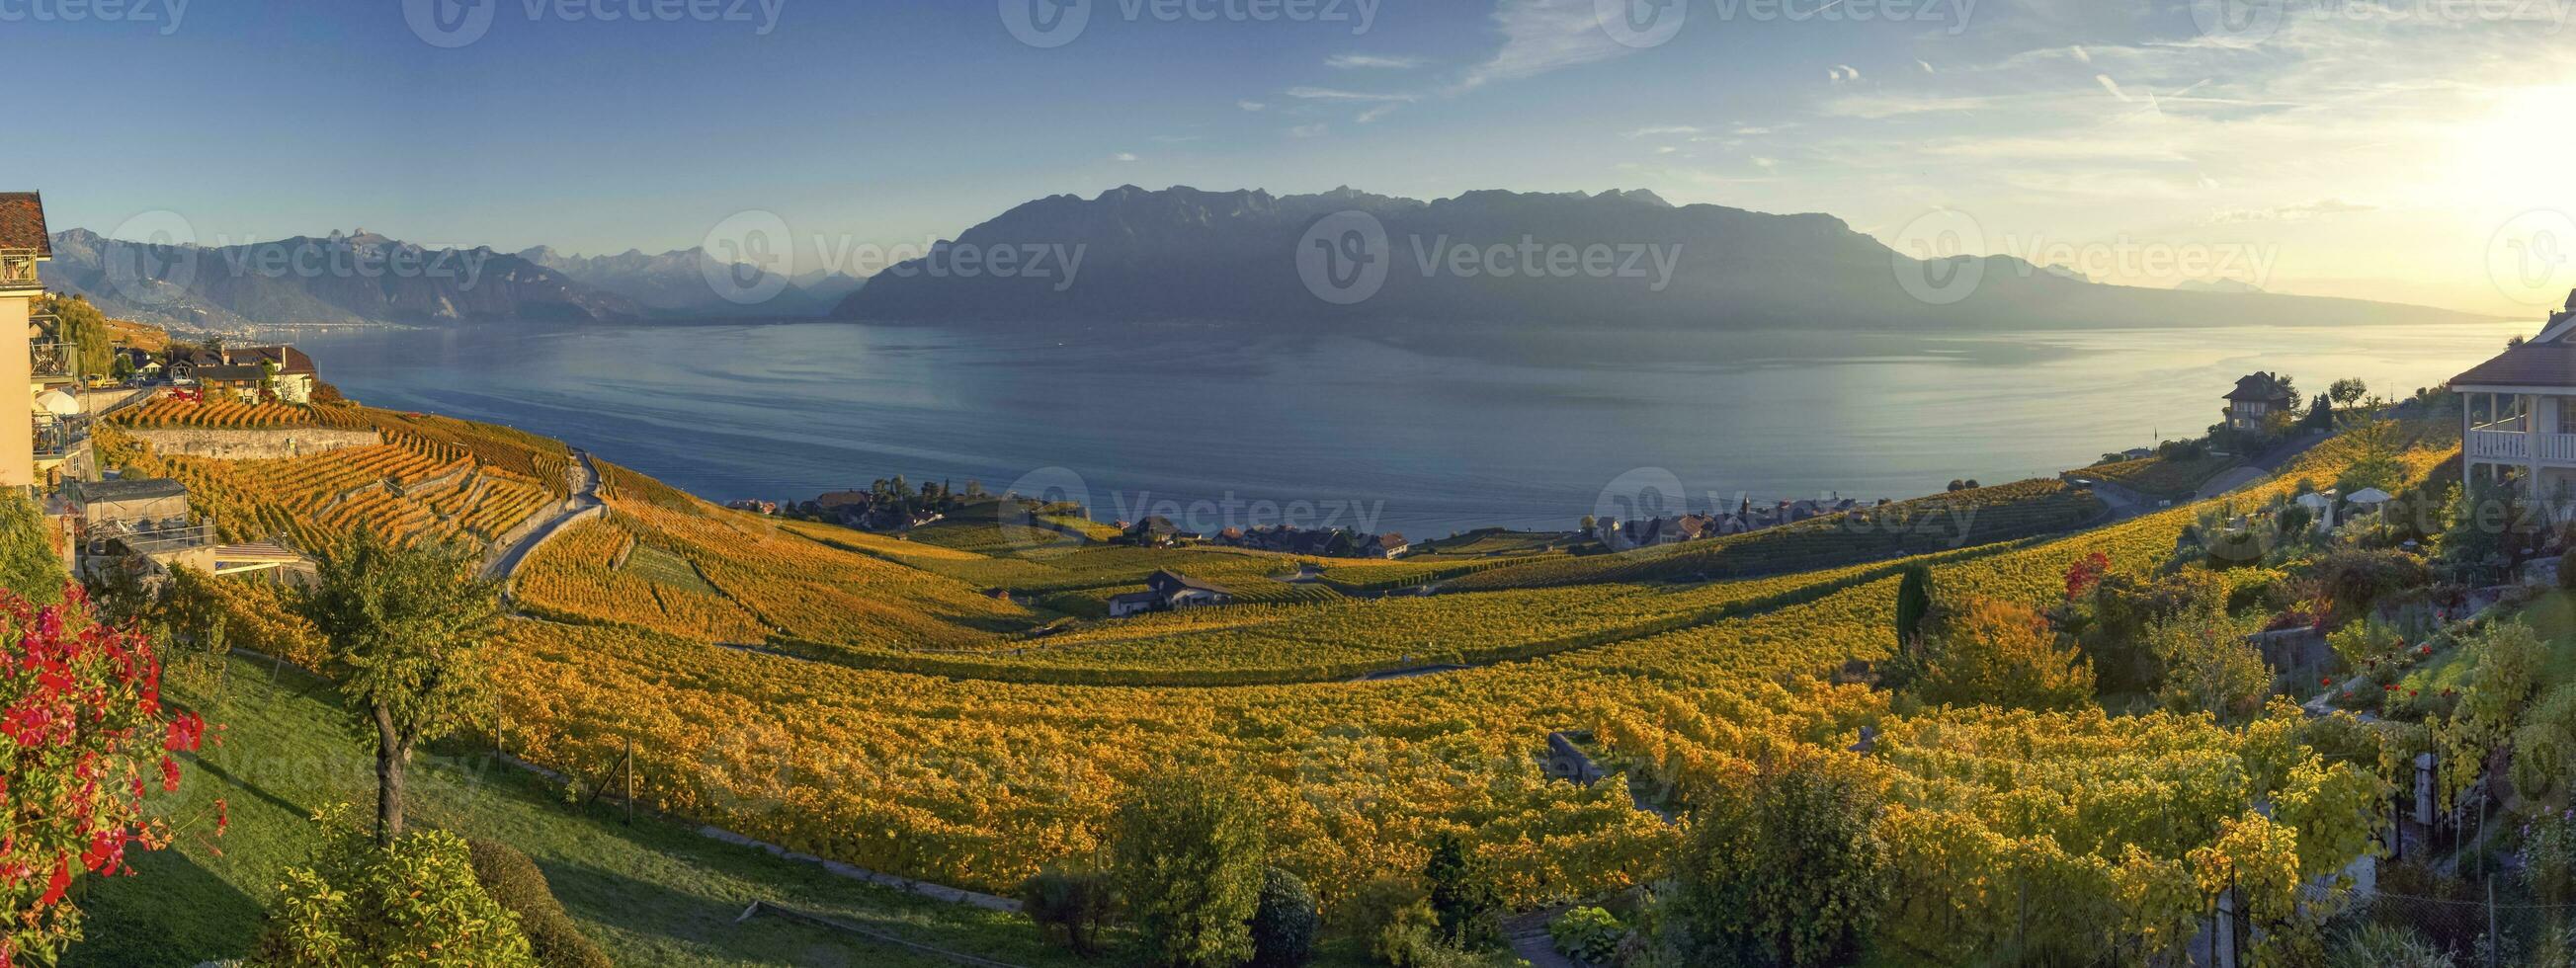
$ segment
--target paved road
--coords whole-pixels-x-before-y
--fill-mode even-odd
[[[571,496],[551,518],[534,528],[487,565],[485,575],[509,581],[535,549],[580,518],[595,513],[604,506],[598,497],[599,477],[588,452],[576,450],[574,454],[580,479]]]
[[[2219,496],[2253,484],[2273,474],[2290,461],[2327,438],[2327,434],[2311,431],[2284,443],[2248,462],[2223,472],[2205,484],[2193,498],[2199,500]]]

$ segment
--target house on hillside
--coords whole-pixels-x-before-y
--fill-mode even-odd
[[[310,357],[289,344],[200,350],[175,355],[166,372],[174,378],[192,379],[209,389],[255,401],[264,390],[272,390],[279,401],[297,404],[309,403],[319,374]]]
[[[1230,589],[1189,578],[1166,570],[1159,570],[1146,578],[1147,590],[1115,596],[1108,603],[1110,617],[1119,618],[1147,612],[1230,604],[1234,599],[1234,594]]]
[[[2296,399],[2288,379],[2272,372],[2257,372],[2240,378],[2235,387],[2223,398],[2227,403],[2222,412],[2226,425],[2234,430],[2260,432],[2271,416],[2296,410]]]
[[[2576,293],[2571,293],[2566,310],[2552,314],[2540,334],[2449,380],[2450,389],[2461,397],[2463,416],[2463,479],[2510,485],[2519,493],[2545,502],[2555,517],[2566,519],[2576,507]]]

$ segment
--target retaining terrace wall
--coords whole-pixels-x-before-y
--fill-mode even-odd
[[[130,435],[148,444],[155,454],[236,460],[281,458],[314,455],[342,449],[382,444],[381,433],[372,429],[344,429],[305,427],[272,429],[159,428],[129,430]]]

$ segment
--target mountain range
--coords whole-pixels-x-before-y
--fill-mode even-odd
[[[754,267],[718,263],[697,248],[655,255],[571,256],[541,247],[510,254],[490,248],[429,248],[360,230],[229,246],[113,241],[83,228],[54,234],[54,258],[40,267],[48,288],[85,295],[111,316],[202,330],[268,323],[397,323],[431,325],[508,321],[605,322],[669,319],[818,317],[862,284],[846,276],[816,273],[778,281]],[[746,305],[726,299],[708,279],[710,267],[749,290],[777,283],[774,297]]]
[[[1080,254],[1074,277],[953,272],[943,251],[889,268],[834,308],[838,318],[881,322],[1040,326],[1132,321],[1241,321],[1435,339],[1457,335],[1545,331],[1561,338],[1778,329],[1972,331],[2197,324],[2349,324],[2473,319],[2445,310],[2355,300],[2267,294],[2249,285],[2202,284],[2166,290],[2107,284],[2005,255],[1915,259],[1827,214],[1771,214],[1706,204],[1676,206],[1647,191],[1548,194],[1482,190],[1428,202],[1345,189],[1307,195],[1124,186],[1088,199],[1066,194],[1030,201],[965,231],[949,247],[973,260],[1010,250],[1021,259],[1056,248]],[[1374,278],[1361,270],[1371,261],[1385,268]]]
[[[221,247],[112,241],[80,228],[59,233],[43,279],[52,288],[86,294],[113,316],[201,329],[285,322],[450,324],[504,321],[609,322],[666,320],[834,318],[886,323],[1029,328],[1231,323],[1286,333],[1349,332],[1420,343],[1466,344],[1479,338],[1591,345],[1635,335],[1728,336],[1754,330],[1954,332],[2224,324],[2355,324],[2468,320],[2469,315],[2418,306],[2272,294],[2240,281],[2191,281],[2166,290],[2112,284],[2003,255],[1915,259],[1827,214],[1772,214],[1707,204],[1676,206],[1647,191],[1548,193],[1477,191],[1428,202],[1349,189],[1302,195],[1129,186],[1086,198],[1063,194],[1020,204],[866,280],[819,271],[784,280],[694,249],[581,257],[550,249],[429,248],[361,231]],[[746,291],[776,294],[746,304],[725,297]]]

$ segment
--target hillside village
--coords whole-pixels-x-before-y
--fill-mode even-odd
[[[171,699],[229,724],[222,750],[173,734],[169,793],[247,835],[226,843],[173,837],[155,865],[66,893],[94,926],[75,963],[188,963],[246,956],[273,942],[280,885],[320,844],[311,815],[383,787],[346,728],[346,666],[305,602],[364,533],[405,548],[462,545],[498,591],[487,707],[424,750],[409,800],[422,823],[523,851],[538,886],[475,872],[458,904],[498,904],[567,964],[887,959],[1057,968],[1154,942],[1156,922],[1124,913],[1156,885],[1123,857],[1145,842],[1213,850],[1197,838],[1128,828],[1151,802],[1203,804],[1247,833],[1224,862],[1305,893],[1289,906],[1320,926],[1289,964],[1695,963],[1616,955],[1737,936],[1729,910],[1816,917],[1839,963],[1968,965],[2008,948],[2021,963],[2280,964],[2387,935],[2456,967],[2485,950],[2539,951],[2576,888],[2576,825],[2522,798],[2563,778],[2551,728],[2575,705],[2576,583],[2568,498],[2576,486],[2576,301],[2490,361],[2400,401],[2346,380],[2311,393],[2273,371],[2206,388],[2221,418],[2204,436],[2115,452],[2058,476],[1871,502],[1832,496],[1527,532],[1482,529],[1427,542],[1348,529],[1263,526],[1190,533],[1164,517],[1100,524],[1077,507],[899,477],[805,501],[718,507],[558,440],[348,400],[292,345],[188,345],[46,294],[41,199],[0,194],[0,332],[27,334],[30,436],[0,455],[0,480],[40,498],[48,547],[108,615],[168,633]],[[1846,883],[1865,901],[1833,915],[1712,900]],[[1793,819],[1831,824],[1868,853],[1855,861],[1785,852]],[[258,771],[294,756],[346,763],[330,784]],[[1163,772],[1214,754],[1220,782]],[[2425,913],[2438,903],[2493,919],[2493,928]],[[1433,935],[1442,904],[1473,931]],[[2471,501],[2510,510],[2485,528]]]

